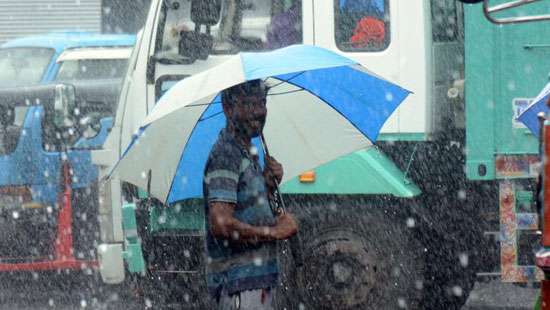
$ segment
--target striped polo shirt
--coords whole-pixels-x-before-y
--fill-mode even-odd
[[[204,172],[203,189],[205,200],[206,215],[208,212],[208,203],[217,202],[226,202],[235,204],[234,217],[240,221],[255,226],[274,226],[276,221],[269,204],[267,191],[261,167],[256,156],[252,156],[244,146],[239,145],[232,135],[223,129],[211,150]],[[210,293],[215,297],[223,287],[229,294],[248,290],[275,287],[277,283],[278,270],[276,242],[243,243],[228,239],[218,239],[212,235],[207,222],[207,233],[206,244],[208,256],[207,271],[207,280]]]

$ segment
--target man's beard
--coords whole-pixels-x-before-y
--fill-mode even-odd
[[[252,138],[258,137],[262,131],[264,127],[265,123],[265,118],[264,118],[256,120],[256,121],[260,122],[261,125],[257,128],[248,125],[241,122],[233,122],[234,127],[236,132],[240,135],[241,135]]]

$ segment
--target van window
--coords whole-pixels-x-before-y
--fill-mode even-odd
[[[260,0],[254,1],[232,0],[222,0],[221,13],[220,19],[216,25],[211,26],[211,33],[214,39],[214,45],[212,54],[233,54],[242,51],[256,51],[269,50],[303,42],[302,27],[302,0]],[[195,26],[190,17],[191,7],[191,1],[172,0],[165,2],[164,19],[160,21],[163,26],[162,41],[160,52],[172,54],[178,54],[180,32],[195,31]]]
[[[6,48],[0,49],[0,83],[1,87],[11,87],[28,86],[39,83],[42,79],[45,72],[52,59],[54,53],[54,49],[44,48],[17,47],[19,48]]]
[[[374,52],[386,49],[390,42],[390,19],[389,0],[335,0],[334,11],[335,9],[335,38],[337,47],[342,51],[351,52]]]
[[[122,78],[126,71],[127,63],[127,59],[82,59],[80,60],[68,60],[61,62],[59,71],[55,79],[57,81],[75,81],[90,80],[105,79]]]

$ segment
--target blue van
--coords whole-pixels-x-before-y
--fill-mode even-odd
[[[17,39],[0,46],[0,237],[0,271],[17,271],[75,269],[95,265],[95,242],[99,237],[98,221],[97,168],[91,164],[91,150],[100,148],[106,138],[111,126],[119,89],[135,39],[133,35],[105,35],[75,32],[65,32]],[[69,111],[73,117],[61,122],[71,122],[70,126],[60,123],[54,112],[63,100],[77,103]]]

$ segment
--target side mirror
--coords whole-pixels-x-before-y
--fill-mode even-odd
[[[73,117],[72,116],[76,107],[76,97],[75,86],[68,84],[59,84],[55,86],[54,111],[54,123],[58,128],[66,127],[70,127],[74,125]]]
[[[191,63],[198,59],[206,60],[208,56],[213,48],[214,39],[211,35],[198,32],[190,31],[184,31],[180,33],[179,50],[179,54],[190,59]]]
[[[220,18],[221,12],[221,0],[192,0],[191,7],[191,20],[197,25],[206,25],[211,26],[217,24]]]

